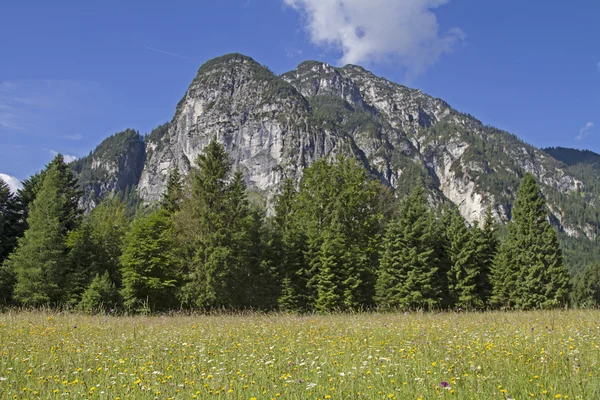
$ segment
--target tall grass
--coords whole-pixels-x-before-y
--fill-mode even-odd
[[[56,398],[143,399],[193,398],[268,399],[390,399],[433,399],[442,398],[475,399],[529,398],[596,399],[600,396],[600,311],[591,310],[509,313],[414,313],[301,316],[278,314],[257,314],[190,316],[89,316],[67,313],[14,311],[0,314],[0,399]]]

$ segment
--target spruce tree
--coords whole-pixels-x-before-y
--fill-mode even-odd
[[[183,201],[180,212],[175,215],[178,238],[184,249],[186,283],[181,292],[182,303],[188,306],[204,308],[211,307],[239,307],[250,305],[254,301],[247,296],[253,291],[252,297],[257,298],[256,288],[257,276],[261,275],[260,269],[269,269],[270,267],[258,262],[256,243],[261,239],[251,232],[260,232],[260,224],[250,210],[242,175],[237,173],[229,184],[231,161],[222,145],[212,140],[197,159],[197,168],[190,173],[190,195]]]
[[[162,208],[171,213],[179,211],[183,197],[183,182],[182,177],[179,171],[178,167],[175,167],[172,172],[167,183],[166,190],[161,200],[160,204]]]
[[[338,232],[327,231],[323,236],[323,240],[321,248],[316,261],[317,267],[317,273],[315,281],[316,291],[315,308],[317,312],[324,312],[338,310],[342,309],[344,304],[343,285],[342,285],[344,278],[342,274],[345,268],[345,264],[346,260],[344,259],[346,244],[342,235]]]
[[[306,248],[306,240],[299,226],[296,214],[297,206],[297,193],[294,181],[287,178],[283,183],[282,193],[277,197],[274,208],[275,214],[274,220],[279,239],[277,246],[280,265],[279,274],[281,281],[280,295],[277,301],[280,308],[287,311],[298,311],[306,308],[306,273],[304,255]]]
[[[479,287],[482,272],[478,257],[476,237],[466,226],[466,222],[457,209],[453,209],[450,213],[450,223],[447,229],[448,243],[448,253],[450,265],[448,273],[448,287],[451,303],[456,307],[468,309],[473,308],[479,308],[483,306],[483,301],[480,295],[483,289]]]
[[[384,237],[380,268],[376,289],[377,305],[384,308],[396,308],[409,309],[422,308],[431,309],[441,306],[443,294],[438,277],[438,262],[435,239],[435,228],[433,214],[427,204],[424,189],[419,185],[412,190],[410,195],[402,202],[399,216],[390,222]]]
[[[513,208],[512,220],[508,228],[508,234],[496,257],[493,270],[494,300],[499,304],[520,309],[549,308],[566,304],[570,286],[569,275],[564,265],[556,233],[547,220],[547,212],[545,201],[532,174],[525,174],[521,182]]]
[[[334,282],[336,286],[335,292],[342,294],[335,308],[357,308],[372,305],[378,254],[379,233],[382,216],[381,185],[370,179],[365,170],[353,159],[339,158],[331,164],[324,160],[319,160],[306,169],[295,204],[297,208],[294,214],[304,238],[306,249],[304,253],[306,273],[306,289],[305,296],[309,307],[316,307],[322,288],[330,283],[319,282],[329,274],[322,271],[324,258],[322,251],[331,247],[325,244],[326,233],[333,236],[326,239],[344,243],[344,257],[334,261],[340,271],[335,271],[336,276],[341,277]],[[320,299],[318,304],[324,304]]]
[[[122,267],[121,271],[123,287],[121,293],[125,304],[128,308],[139,311],[148,308],[153,311],[165,310],[178,305],[176,292],[180,284],[180,269],[179,258],[175,252],[173,240],[173,222],[168,212],[162,208],[148,215],[136,218],[125,236],[121,261]]]
[[[490,208],[488,206],[484,219],[483,226],[480,228],[477,220],[473,229],[473,233],[477,248],[477,260],[481,271],[478,283],[479,296],[483,301],[487,305],[492,289],[490,281],[490,277],[493,266],[494,259],[498,250],[499,242],[497,236],[497,225]]]
[[[46,172],[42,185],[31,207],[27,221],[28,229],[20,240],[17,248],[7,261],[7,269],[14,271],[16,279],[14,290],[14,299],[25,305],[38,306],[46,304],[60,304],[66,300],[66,285],[68,281],[68,269],[65,260],[66,249],[64,239],[67,224],[71,221],[63,219],[69,200],[62,186],[61,171],[57,165],[51,165]]]

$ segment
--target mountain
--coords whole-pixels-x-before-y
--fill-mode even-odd
[[[528,171],[537,178],[548,201],[553,223],[570,236],[595,238],[598,222],[599,175],[574,165],[567,151],[541,150],[525,143],[512,134],[483,124],[472,116],[459,112],[442,100],[374,75],[362,67],[351,65],[339,68],[317,61],[302,62],[295,70],[278,76],[249,57],[239,54],[230,54],[209,61],[200,67],[196,76],[176,108],[173,120],[143,137],[130,130],[109,138],[87,157],[78,161],[75,168],[88,195],[84,202],[88,208],[112,190],[123,190],[124,186],[137,187],[138,194],[147,202],[157,201],[163,192],[171,170],[176,166],[185,174],[192,168],[195,158],[213,137],[224,144],[236,167],[243,172],[252,197],[271,204],[284,177],[300,179],[303,169],[319,158],[346,155],[355,156],[374,177],[403,193],[417,180],[426,184],[432,202],[451,201],[458,206],[462,215],[471,222],[481,219],[488,205],[500,221],[510,219],[511,205],[521,176]]]

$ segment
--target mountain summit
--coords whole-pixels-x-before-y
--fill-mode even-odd
[[[103,142],[93,154],[78,162],[81,183],[86,190],[86,206],[90,207],[112,187],[136,186],[139,196],[146,201],[157,201],[162,194],[171,171],[176,167],[185,174],[191,169],[198,154],[214,137],[223,144],[234,162],[234,167],[242,171],[253,198],[260,198],[271,204],[284,177],[300,179],[303,169],[318,159],[344,155],[356,157],[370,173],[391,187],[405,193],[416,181],[424,182],[433,202],[451,201],[458,206],[462,215],[470,222],[481,220],[488,206],[499,220],[508,220],[520,177],[528,171],[535,176],[548,200],[553,222],[569,235],[594,237],[599,217],[588,210],[596,199],[597,174],[588,174],[553,157],[553,153],[538,149],[519,140],[516,136],[483,124],[472,116],[457,111],[442,100],[374,75],[362,67],[351,65],[338,68],[316,61],[304,61],[294,70],[278,76],[249,57],[239,54],[230,54],[209,61],[200,67],[196,76],[176,108],[172,121],[156,129],[143,139],[145,147],[129,132],[126,140],[118,134],[106,140],[120,143],[106,160],[106,150],[112,146]],[[92,183],[88,177],[101,177]],[[102,168],[105,173],[92,173]]]

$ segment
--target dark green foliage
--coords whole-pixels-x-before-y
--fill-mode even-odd
[[[569,275],[564,265],[556,233],[547,221],[547,212],[544,200],[532,175],[526,173],[519,188],[513,210],[513,218],[508,228],[508,234],[501,246],[494,263],[492,282],[494,286],[493,295],[493,302],[498,305],[520,309],[545,308],[560,306],[566,304],[569,291]]]
[[[120,260],[122,264],[122,288],[121,293],[126,307],[133,310],[140,310],[149,309],[153,311],[165,310],[178,306],[176,294],[180,281],[180,262],[174,247],[173,225],[171,215],[166,211],[161,209],[146,216],[139,217],[133,222],[129,231],[125,236],[123,247],[123,253]]]
[[[27,228],[26,222],[29,212],[29,210],[42,185],[44,171],[33,175],[22,182],[23,187],[17,191],[17,205],[21,219],[21,236]]]
[[[119,294],[115,285],[111,279],[107,270],[102,275],[96,274],[87,288],[83,293],[81,300],[78,306],[81,310],[89,313],[106,312],[117,307],[120,303],[120,299]]]
[[[482,272],[482,265],[479,261],[478,256],[478,250],[477,235],[466,227],[466,222],[457,209],[450,210],[450,220],[447,227],[448,247],[447,247],[449,263],[448,280],[448,288],[450,303],[456,307],[465,309],[480,308],[483,306],[483,300],[480,294],[485,290],[480,285]]]
[[[60,218],[65,223],[64,228],[65,232],[75,229],[77,227],[82,215],[82,211],[79,207],[79,203],[82,193],[70,166],[65,163],[62,155],[58,154],[42,171],[32,176],[23,182],[23,187],[17,191],[18,200],[17,205],[22,223],[21,230],[21,235],[28,228],[27,221],[30,208],[38,193],[41,189],[43,182],[48,170],[54,167],[56,168],[58,183],[57,189],[60,195],[64,197],[65,203]]]
[[[181,205],[181,211],[175,215],[178,239],[184,255],[184,278],[185,282],[181,291],[181,301],[186,306],[204,308],[257,306],[262,305],[267,297],[260,294],[259,289],[262,279],[271,278],[264,275],[272,269],[267,260],[261,260],[262,244],[259,232],[261,232],[261,219],[251,211],[245,192],[245,185],[241,174],[236,172],[231,183],[227,182],[231,168],[231,162],[222,145],[213,140],[198,157],[197,162],[198,168],[193,170],[190,175],[190,192]]]
[[[476,247],[477,261],[479,265],[480,271],[478,282],[478,294],[484,304],[487,304],[491,294],[492,288],[490,280],[490,276],[493,265],[494,259],[498,250],[499,242],[497,235],[497,224],[495,221],[490,208],[487,208],[483,225],[480,229],[478,222],[475,225],[472,232]]]
[[[17,205],[17,200],[6,183],[0,178],[0,265],[6,259],[16,246],[18,237],[20,236],[19,221],[20,220]]]
[[[440,306],[443,300],[443,289],[440,284],[438,274],[439,264],[436,242],[436,232],[433,215],[427,204],[424,190],[421,186],[417,186],[401,205],[399,216],[390,222],[383,240],[383,247],[377,286],[376,296],[378,305],[384,308],[394,308],[411,309],[420,308],[433,309]]]
[[[119,286],[121,282],[121,265],[120,261],[122,241],[129,225],[129,220],[126,215],[125,206],[118,196],[104,201],[91,212],[84,220],[78,229],[69,233],[66,243],[69,250],[69,259],[72,271],[70,275],[69,289],[71,300],[76,302],[80,299],[82,294],[94,278],[108,273],[111,282]]]
[[[18,246],[5,263],[5,268],[9,271],[14,271],[16,282],[14,288],[14,299],[25,305],[36,306],[47,304],[60,304],[66,300],[66,286],[68,279],[65,259],[66,249],[64,242],[64,236],[66,232],[66,225],[71,221],[63,219],[69,200],[64,190],[60,190],[63,183],[61,179],[61,172],[57,165],[52,165],[45,173],[42,185],[31,207],[27,221],[29,227],[24,237],[19,240]]]
[[[168,212],[173,213],[180,210],[181,203],[183,200],[183,186],[182,177],[177,167],[175,167],[172,172],[167,183],[166,191],[164,193],[160,203],[161,207]]]
[[[379,183],[370,179],[363,168],[353,159],[339,159],[331,165],[324,160],[319,160],[306,169],[295,205],[294,217],[299,221],[295,227],[296,243],[304,246],[304,268],[295,271],[295,275],[302,277],[306,284],[305,298],[309,308],[318,307],[323,312],[327,306],[336,309],[352,309],[372,305],[378,253],[378,245],[383,206],[380,201],[383,191]],[[320,297],[329,295],[326,289],[330,268],[342,280],[337,283],[336,290],[339,294],[334,303]],[[344,243],[343,257],[333,254],[332,243]]]
[[[596,307],[600,305],[600,263],[597,262],[585,268],[583,272],[574,279],[572,298],[573,304],[582,307]]]
[[[278,197],[275,206],[275,223],[279,238],[276,244],[278,259],[280,264],[281,290],[277,303],[282,310],[300,310],[306,308],[306,285],[307,279],[306,274],[304,253],[306,248],[306,239],[299,226],[300,222],[295,214],[298,208],[296,190],[294,180],[288,179],[283,182],[282,192]]]
[[[544,148],[543,150],[557,160],[558,160],[569,166],[585,164],[588,165],[592,165],[600,167],[600,154],[598,154],[589,150],[582,150],[560,147],[551,147],[549,148]]]

